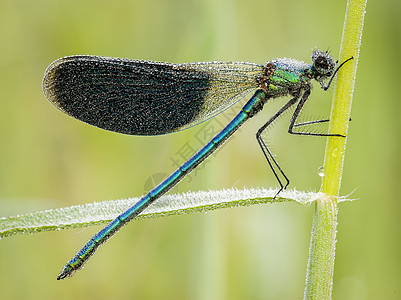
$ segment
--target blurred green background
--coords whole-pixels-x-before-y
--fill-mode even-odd
[[[241,60],[259,63],[278,57],[290,57],[310,62],[311,48],[330,49],[333,56],[338,56],[344,17],[346,1],[279,1],[237,0],[97,1],[0,0],[0,217],[82,203],[142,195],[151,185],[151,181],[174,170],[174,161],[184,162],[179,152],[187,145],[198,149],[201,145],[195,137],[202,133],[203,125],[179,133],[156,137],[131,137],[108,132],[84,124],[66,116],[51,105],[42,94],[41,81],[46,67],[54,60],[65,55],[88,54],[177,62],[220,60]],[[133,222],[101,249],[84,270],[68,281],[57,282],[56,277],[61,266],[101,227],[12,237],[0,241],[0,299],[301,299],[303,292],[313,208],[305,208],[291,203],[216,211],[211,213]],[[400,181],[401,106],[399,93],[401,40],[400,0],[368,2],[354,97],[341,192],[357,201],[340,204],[334,291],[334,299],[401,299],[401,217],[401,200],[396,189]],[[254,138],[255,131],[283,101],[269,105],[199,170],[172,191],[179,192],[237,187],[268,187],[277,185]],[[268,134],[268,142],[291,181],[291,189],[318,190],[320,185],[318,169],[323,163],[325,139],[286,135],[289,113]],[[304,119],[329,116],[332,91],[322,92],[316,84]],[[222,126],[213,119],[209,126]]]

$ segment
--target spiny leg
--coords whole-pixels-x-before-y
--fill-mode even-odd
[[[340,134],[318,133],[296,131],[292,130],[296,127],[302,127],[302,126],[314,124],[327,122],[330,120],[322,120],[306,122],[301,123],[297,124],[295,123],[298,118],[299,117],[303,107],[307,101],[310,95],[311,91],[310,87],[306,89],[300,100],[291,118],[288,131],[291,134],[297,135],[318,136],[332,136],[345,137],[345,136]]]
[[[328,119],[324,119],[322,120],[318,120],[310,121],[294,124],[293,128],[298,127],[306,126],[310,125],[323,123],[331,121]],[[349,121],[351,121],[351,118],[349,118]]]
[[[326,119],[322,120],[318,120],[310,121],[294,124],[293,128],[294,127],[299,127],[311,125],[316,124],[328,122],[330,121],[329,119]]]
[[[277,112],[258,130],[256,134],[256,138],[267,161],[274,175],[280,186],[280,188],[274,197],[274,198],[284,189],[289,185],[289,180],[281,168],[266,144],[262,137],[262,134],[266,129],[269,126],[282,114],[299,100],[299,94],[297,96],[288,101],[281,109]],[[284,177],[286,183],[284,186],[280,178],[279,173]]]

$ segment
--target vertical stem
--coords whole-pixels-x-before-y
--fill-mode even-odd
[[[324,169],[325,170],[321,188],[322,195],[316,201],[312,227],[311,238],[305,288],[304,299],[331,299],[332,294],[337,224],[337,198],[339,194],[346,142],[346,138],[336,137],[329,137],[326,146]],[[359,54],[366,4],[367,0],[348,0],[339,60],[341,62],[351,57],[355,58],[344,65],[338,73],[337,78],[337,83],[335,87],[329,132],[347,136],[349,119]]]

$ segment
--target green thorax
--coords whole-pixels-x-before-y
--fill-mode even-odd
[[[285,58],[272,61],[275,67],[274,72],[269,78],[267,88],[267,94],[272,97],[279,97],[285,95],[292,94],[292,90],[293,91],[299,90],[302,86],[309,84],[311,78],[309,74],[311,74],[311,66],[301,61],[290,59]]]

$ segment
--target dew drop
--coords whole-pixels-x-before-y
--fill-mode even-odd
[[[320,166],[318,169],[318,174],[320,177],[324,177],[324,171],[325,171],[323,166]]]

